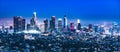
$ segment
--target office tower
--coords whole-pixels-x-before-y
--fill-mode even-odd
[[[31,28],[31,24],[27,24],[27,30],[30,30]]]
[[[70,24],[70,31],[72,32],[76,32],[76,29],[73,27],[75,27],[73,22],[71,23]]]
[[[52,18],[50,21],[50,28],[51,30],[55,30],[55,21],[56,17],[54,16],[50,17]]]
[[[60,17],[58,20],[58,30],[60,30],[61,32],[62,28],[62,19]]]
[[[33,17],[30,21],[30,23],[32,26],[36,26],[34,25],[36,24]]]
[[[37,20],[36,16],[36,12],[33,12],[33,17],[30,21],[32,26],[35,26],[36,24],[36,18]]]
[[[63,26],[65,28],[67,28],[67,19],[66,15],[64,15]]]
[[[50,28],[52,31],[52,20],[50,20]]]
[[[14,23],[13,21],[14,25],[14,32],[16,32],[25,30],[25,19],[24,19],[20,16],[14,16]]]
[[[31,27],[31,29],[37,30],[38,29],[37,25],[37,21],[36,12],[33,12],[33,17],[30,21]]]
[[[70,30],[73,30],[74,28],[74,23],[72,23],[74,22],[70,23]]]
[[[88,31],[91,32],[92,32],[92,24],[89,24],[88,27]]]
[[[53,29],[55,29],[55,23],[56,19],[55,21],[56,17],[54,16],[52,16],[52,19]]]
[[[95,25],[94,27],[94,31],[97,32],[98,32],[98,25]]]
[[[47,32],[48,28],[48,19],[45,19],[44,22],[44,31]]]
[[[79,18],[77,21],[77,30],[81,30],[81,26]]]
[[[22,30],[25,30],[25,19],[22,19]]]
[[[16,16],[14,16],[14,32],[17,32],[18,30],[18,17]]]

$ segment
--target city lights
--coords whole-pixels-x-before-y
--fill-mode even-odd
[[[72,0],[0,0],[0,52],[120,52],[120,1],[116,0]]]

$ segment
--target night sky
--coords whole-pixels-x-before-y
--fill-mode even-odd
[[[0,0],[0,19],[3,18],[13,18],[13,16],[23,16],[23,18],[32,18],[34,10],[35,11],[37,12],[37,16],[39,19],[48,18],[49,18],[54,15],[58,18],[63,18],[64,15],[66,15],[69,17],[67,18],[71,20],[76,19],[80,19],[82,21],[118,21],[119,23],[120,19],[120,1],[118,0]]]

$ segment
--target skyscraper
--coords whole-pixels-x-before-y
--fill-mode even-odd
[[[35,22],[33,17],[30,21],[31,26],[35,26],[36,23]]]
[[[74,22],[71,22],[70,25],[70,31],[72,32],[76,32],[75,25],[74,27]]]
[[[65,14],[64,16],[63,27],[66,28],[67,28],[67,24],[68,26],[67,22],[67,18]]]
[[[31,25],[36,25],[36,21],[37,17],[36,16],[36,12],[33,12],[33,18],[31,20]]]
[[[25,30],[25,23],[26,23],[24,18],[23,20],[22,18],[22,30]]]
[[[94,27],[94,31],[97,32],[98,32],[98,28],[99,30],[98,25],[95,25]]]
[[[79,18],[77,21],[77,30],[81,30],[81,26]]]
[[[74,28],[74,23],[72,21],[70,24],[70,30],[73,30]]]
[[[50,20],[50,30],[52,30],[52,20]]]
[[[14,23],[13,21],[14,25],[14,32],[16,32],[25,30],[25,19],[24,19],[20,16],[14,16]]]
[[[89,24],[88,27],[88,31],[91,32],[92,32],[92,24]]]
[[[48,26],[48,19],[45,19],[44,22],[44,31],[47,32]]]
[[[27,30],[30,30],[31,29],[31,25],[29,24],[27,24]]]
[[[61,32],[62,28],[62,19],[60,17],[58,20],[58,30],[60,30]]]
[[[33,12],[33,17],[30,21],[30,22],[32,29],[36,30],[37,28],[37,21],[36,12]]]
[[[52,18],[50,21],[50,28],[51,30],[55,30],[55,21],[56,17],[54,16],[50,17]]]

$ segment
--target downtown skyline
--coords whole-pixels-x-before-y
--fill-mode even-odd
[[[111,24],[115,22],[116,22],[120,23],[117,21],[113,21],[107,20],[109,21],[103,20],[99,20],[95,21],[91,20],[81,20],[80,18],[76,18],[70,19],[67,15],[68,20],[67,24],[68,23],[69,26],[71,22],[74,22],[76,24],[78,19],[80,19],[80,22],[81,24],[87,26],[85,25],[92,24]],[[1,24],[0,25],[11,26],[13,26],[13,20],[14,22],[13,18],[14,16],[10,18],[1,18],[0,21]],[[45,17],[41,18],[43,17],[39,17],[35,16],[38,18],[36,18],[38,23],[42,25],[43,23],[44,25],[44,20],[47,19],[50,21],[50,20],[52,16],[51,16],[48,18]],[[28,18],[22,16],[20,16],[26,20],[26,24],[30,24],[30,20],[34,17],[32,16]],[[55,16],[56,18],[56,22],[55,20],[56,23],[55,24],[57,25],[59,19],[61,19],[63,22],[64,18],[64,14],[63,16],[59,18],[60,17]],[[33,14],[32,13],[32,15],[33,15]],[[37,15],[38,15],[38,14],[37,13]]]
[[[120,52],[120,0],[0,0],[0,52]]]

